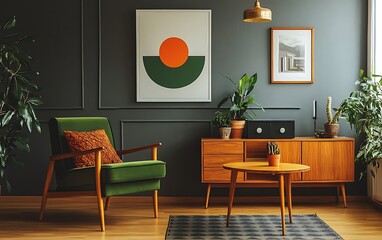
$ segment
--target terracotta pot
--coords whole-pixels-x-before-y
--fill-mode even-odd
[[[229,127],[221,127],[220,129],[219,127],[220,137],[223,139],[229,139],[230,137],[231,132],[231,128]]]
[[[268,155],[267,157],[268,161],[268,165],[271,166],[280,166],[280,154],[276,154],[278,155]]]
[[[331,137],[337,137],[337,136],[339,132],[339,124],[324,124],[325,132],[325,134]]]
[[[242,138],[243,132],[245,125],[246,121],[244,120],[232,120],[231,123],[231,138],[235,138],[238,139]]]

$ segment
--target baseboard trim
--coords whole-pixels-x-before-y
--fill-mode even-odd
[[[199,204],[204,206],[205,202],[205,197],[173,197],[159,196],[159,200],[160,204]],[[279,196],[237,196],[234,200],[235,203],[279,203]],[[337,200],[335,196],[293,196],[293,203],[336,203]],[[112,202],[137,203],[141,203],[152,202],[152,196],[112,196]],[[41,201],[41,196],[0,196],[0,202],[14,202],[14,203],[26,201],[35,202]],[[347,202],[372,202],[376,205],[382,206],[381,204],[376,204],[375,202],[368,199],[367,196],[359,195],[352,195],[347,197]],[[210,206],[213,206],[214,203],[219,204],[223,203],[223,204],[227,203],[227,197],[210,197]],[[85,197],[76,197],[76,202],[81,201],[89,201],[89,198],[95,198],[91,196],[87,196]],[[57,198],[60,199],[70,199],[73,197],[68,197],[66,198]],[[340,197],[338,202],[342,202],[342,197]]]
[[[372,203],[373,205],[380,209],[382,209],[382,202],[379,202],[374,200],[369,197],[367,197],[368,202]]]
[[[338,199],[334,196],[293,196],[293,203],[336,203]],[[234,199],[234,203],[279,203],[280,201],[279,196],[253,196],[247,197],[239,196]],[[205,197],[160,197],[159,199],[161,203],[169,203],[174,204],[189,203],[200,204],[205,205]],[[229,197],[210,197],[209,203],[211,207],[214,203],[227,203]],[[368,197],[364,196],[360,196],[347,196],[347,202],[366,202]],[[342,198],[340,195],[339,202],[342,203]]]

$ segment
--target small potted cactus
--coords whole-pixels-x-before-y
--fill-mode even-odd
[[[267,145],[268,151],[268,155],[267,157],[269,166],[279,166],[280,164],[280,150],[277,142],[268,142]]]
[[[331,105],[332,103],[332,99],[330,96],[327,98],[326,107],[327,123],[324,124],[325,132],[325,134],[329,137],[337,137],[337,136],[339,132],[339,126],[338,121],[342,113],[342,109],[343,103],[339,108],[335,109],[334,108],[335,113],[333,117],[332,113],[332,109]]]

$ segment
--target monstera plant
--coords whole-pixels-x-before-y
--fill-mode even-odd
[[[16,21],[15,17],[1,26],[0,33],[0,185],[3,191],[11,192],[11,187],[7,179],[7,165],[11,162],[21,164],[21,161],[17,161],[16,156],[16,152],[20,150],[25,151],[29,151],[28,139],[25,133],[32,132],[33,128],[40,132],[42,131],[35,113],[34,108],[42,103],[39,93],[39,89],[34,82],[38,73],[32,70],[30,66],[32,59],[29,55],[22,51],[22,45],[26,42],[34,42],[31,38],[24,34],[15,31]]]

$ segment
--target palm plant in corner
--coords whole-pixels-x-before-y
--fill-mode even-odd
[[[245,73],[239,80],[237,84],[231,79],[227,77],[236,87],[234,91],[222,99],[218,104],[218,109],[225,103],[229,100],[231,102],[231,106],[229,110],[231,117],[231,138],[242,138],[243,131],[245,124],[247,118],[253,119],[255,115],[253,112],[252,114],[248,111],[248,107],[252,104],[262,107],[256,103],[255,103],[253,95],[250,94],[254,89],[255,85],[257,81],[257,72],[250,77]]]
[[[21,164],[16,158],[16,153],[18,150],[29,151],[28,139],[25,134],[26,131],[31,132],[34,127],[39,133],[41,130],[40,125],[33,108],[43,103],[38,93],[38,88],[34,81],[38,73],[31,70],[30,63],[33,58],[21,50],[21,45],[25,42],[34,40],[24,34],[15,31],[16,18],[13,18],[0,28],[0,193],[3,191],[11,192],[11,187],[7,179],[6,167],[10,162]]]

